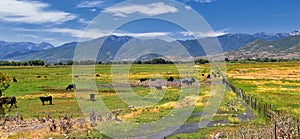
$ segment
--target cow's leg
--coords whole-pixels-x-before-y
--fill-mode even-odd
[[[50,101],[50,105],[52,105],[52,100],[48,100]]]
[[[42,105],[44,105],[44,101],[42,101]]]

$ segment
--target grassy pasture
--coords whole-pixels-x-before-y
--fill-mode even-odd
[[[8,74],[11,78],[15,76],[18,81],[17,83],[12,82],[10,87],[3,94],[7,96],[16,96],[18,101],[19,108],[14,109],[7,114],[13,114],[17,112],[27,118],[31,118],[43,113],[43,112],[66,113],[73,113],[77,117],[82,116],[73,93],[72,91],[66,91],[65,89],[67,85],[72,83],[72,66],[60,66],[58,67],[1,67],[0,71]],[[141,78],[167,78],[172,75],[175,79],[180,77],[179,76],[176,66],[172,65],[134,65],[130,68],[129,75],[129,80],[135,80],[137,81]],[[114,89],[109,87],[98,87],[98,93],[110,109],[123,109],[129,105],[121,101],[116,94]],[[111,84],[111,65],[97,65],[94,72],[101,75],[101,77],[94,76],[93,79],[98,84]],[[179,94],[178,89],[168,89],[163,99],[159,103],[159,105],[172,101],[176,101]],[[38,96],[46,96],[48,95],[52,95],[54,100],[53,101],[54,105],[48,105],[42,106]],[[142,87],[136,87],[132,89],[139,95],[142,96],[148,95],[151,89]],[[92,70],[82,68],[82,72],[79,76],[80,79],[84,79],[86,74],[91,74],[83,72]],[[120,67],[116,68],[123,70]],[[36,76],[42,76],[39,78]]]
[[[270,104],[274,104],[275,108],[278,110],[282,110],[287,111],[296,116],[300,118],[300,62],[291,62],[289,63],[265,63],[243,64],[228,64],[227,67],[228,69],[227,76],[231,82],[232,81],[234,85],[245,90],[246,94],[251,95],[258,99],[262,102]]]
[[[12,82],[10,88],[3,93],[7,96],[16,96],[19,107],[7,113],[12,115],[17,112],[27,118],[35,118],[45,112],[51,112],[55,118],[60,114],[66,113],[71,114],[75,117],[79,117],[83,116],[72,91],[65,91],[67,85],[72,83],[72,66],[61,66],[59,67],[1,67],[0,72],[6,72],[11,78],[15,76],[19,82],[15,83]],[[299,102],[300,98],[300,67],[298,62],[293,63],[252,63],[240,64],[236,63],[227,65],[228,72],[225,74],[231,82],[238,87],[243,88],[247,94],[251,95],[263,102],[275,104],[275,107],[280,110],[287,110],[296,115],[300,116],[300,106]],[[96,65],[94,73],[84,73],[84,67],[79,75],[79,79],[85,79],[92,76],[84,76],[87,74],[100,74],[101,77],[93,76],[93,80],[99,85],[97,95],[100,95],[105,104],[112,110],[121,109],[122,111],[120,118],[133,122],[144,123],[160,119],[169,114],[171,109],[177,106],[178,97],[181,93],[179,89],[175,88],[169,88],[165,90],[165,94],[162,99],[154,106],[143,108],[138,108],[131,110],[127,110],[129,105],[121,100],[117,95],[114,89],[110,87],[102,86],[100,84],[108,85],[112,84],[111,65]],[[129,81],[137,81],[141,78],[167,78],[172,75],[176,80],[180,76],[175,65],[132,65],[129,71]],[[234,114],[243,114],[245,110],[237,101],[237,97],[231,92],[226,92],[224,99],[219,109],[219,113],[215,116],[213,120],[227,120],[233,124],[241,123],[237,119],[227,115]],[[206,102],[210,95],[210,86],[205,84],[201,86],[198,98],[194,113],[203,111]],[[208,137],[208,135],[211,131],[223,128],[223,126],[216,126],[203,129],[191,134],[183,134],[175,135],[170,138],[175,138],[179,137],[186,138],[193,138],[197,137],[202,138]],[[48,105],[42,106],[38,96],[52,95],[54,99],[53,101],[54,105]],[[136,94],[141,96],[145,96],[151,94],[151,88],[135,87],[133,89]],[[201,76],[202,72],[206,74],[210,72],[209,65],[203,65],[197,67],[199,80],[202,81],[206,78]],[[239,105],[233,106],[239,111],[235,112],[230,111],[227,104],[233,102]],[[191,123],[198,122],[201,118],[191,116],[186,123]],[[189,72],[191,67],[187,67],[182,73]],[[86,133],[74,133],[75,137]],[[102,136],[96,133],[90,133],[96,136]],[[121,70],[127,70],[120,67],[116,67]],[[35,134],[30,132],[22,134]],[[37,78],[40,74],[41,78]]]

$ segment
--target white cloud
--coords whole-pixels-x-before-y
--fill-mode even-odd
[[[193,1],[203,3],[210,3],[216,1],[214,0],[184,0],[187,1]]]
[[[89,24],[91,21],[83,19],[84,18],[80,18],[78,21],[81,23],[85,24]]]
[[[80,37],[91,39],[93,39],[99,37],[100,33],[99,30],[93,29],[95,30],[89,30],[87,31],[75,29],[63,28],[54,28],[50,29],[42,30],[40,31],[55,33],[59,33],[69,35],[73,37],[79,38]]]
[[[122,36],[130,36],[140,38],[146,38],[161,37],[170,35],[170,33],[168,32],[156,32],[138,33],[130,33],[126,32],[118,31],[111,33],[111,31],[107,30],[92,29],[88,30],[84,30],[65,28],[60,28],[42,29],[33,29],[17,28],[16,31],[29,32],[41,32],[58,33],[71,36],[71,37],[89,39],[94,39],[111,35]]]
[[[44,31],[56,33],[70,34],[72,37],[80,37],[88,39],[93,39],[97,38],[111,35],[122,36],[130,36],[140,38],[140,37],[145,38],[150,37],[148,38],[153,37],[166,36],[170,33],[164,32],[157,32],[139,33],[127,33],[115,32],[111,33],[110,31],[106,31],[95,29],[85,30],[87,31],[74,29],[60,28],[55,28],[53,29],[49,29]]]
[[[140,37],[143,38],[150,38],[163,36],[167,36],[171,33],[165,32],[149,32],[147,33],[113,33],[113,35],[120,36],[130,36],[140,38]]]
[[[190,36],[194,36],[200,38],[215,37],[227,34],[229,33],[223,30],[218,30],[220,31],[216,31],[202,32],[181,32],[182,35],[186,37]]]
[[[98,9],[92,9],[89,11],[94,12],[98,11],[96,10]]]
[[[39,39],[39,37],[37,35],[25,34],[20,35],[25,38],[28,38]]]
[[[165,4],[161,2],[157,2],[159,3],[154,3],[146,5],[139,5],[133,4],[135,5],[117,6],[111,7],[104,10],[104,12],[109,13],[111,13],[115,15],[113,16],[126,17],[127,15],[134,14],[140,14],[149,16],[153,16],[163,14],[170,13],[174,13],[178,12],[178,9],[175,7],[168,5]]]
[[[188,10],[192,10],[192,7],[189,6],[185,6],[185,9]]]
[[[195,0],[201,3],[210,3],[216,1],[214,0]]]
[[[104,1],[84,1],[80,3],[76,6],[79,8],[92,8],[101,7]]]
[[[49,5],[45,3],[34,1],[30,1],[10,0],[0,0],[0,20],[14,22],[18,22],[34,24],[51,23],[62,23],[71,20],[72,20],[77,17],[76,16],[70,13],[65,12],[61,11],[47,10],[45,9],[49,8]]]

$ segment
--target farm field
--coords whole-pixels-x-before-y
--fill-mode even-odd
[[[12,82],[10,86],[4,93],[5,96],[16,96],[17,100],[17,108],[6,111],[7,115],[13,116],[17,113],[22,116],[27,120],[36,119],[43,116],[49,112],[53,118],[57,120],[63,115],[71,115],[74,121],[81,118],[86,120],[84,127],[80,131],[77,125],[72,126],[72,132],[68,133],[68,137],[79,137],[77,138],[92,137],[107,138],[92,126],[88,118],[83,118],[83,114],[76,100],[73,90],[66,90],[67,85],[72,84],[73,75],[71,66],[65,66],[53,67],[0,67],[0,72],[8,74],[11,78],[16,77],[18,83]],[[270,104],[274,104],[275,109],[287,111],[296,116],[300,117],[300,106],[299,102],[300,94],[300,67],[298,62],[292,63],[247,63],[243,64],[237,63],[228,63],[226,75],[229,81],[238,87],[243,89],[248,95],[252,95],[259,100]],[[198,72],[197,76],[200,83],[200,88],[199,95],[193,96],[196,100],[196,104],[192,113],[183,126],[167,138],[210,138],[214,131],[225,128],[235,128],[240,124],[244,124],[249,120],[254,120],[261,117],[253,116],[253,112],[230,90],[226,90],[223,100],[217,113],[209,126],[203,129],[198,129],[196,124],[200,121],[201,115],[210,96],[210,82],[215,78],[209,79],[205,78],[207,74],[211,74],[210,66],[208,64],[197,67]],[[160,94],[164,91],[164,95],[160,101],[153,106],[145,108],[128,108],[130,105],[121,100],[115,91],[111,86],[111,65],[96,65],[94,73],[87,73],[93,75],[93,78],[88,80],[94,80],[98,87],[98,92],[91,92],[99,96],[111,111],[120,111],[118,118],[122,120],[141,124],[155,121],[169,115],[171,110],[183,105],[177,102],[181,92],[178,87],[170,87],[159,90],[153,92]],[[179,74],[174,65],[133,65],[130,70],[128,78],[133,82],[137,82],[142,78],[150,78],[157,77],[166,79],[171,76],[178,80]],[[0,137],[17,138],[48,138],[52,137],[57,138],[64,138],[64,136],[59,130],[50,132],[46,123],[43,128],[40,128],[35,131],[27,130],[11,130],[11,132],[2,129],[0,133]],[[133,88],[134,92],[141,96],[146,96],[152,93],[153,89],[138,86]],[[44,107],[38,97],[50,95],[53,97],[53,105],[48,105],[48,101]],[[75,78],[86,80],[85,72]],[[45,133],[40,135],[36,131]],[[111,122],[119,123],[116,120]],[[105,116],[105,111],[101,113]],[[264,122],[263,119],[258,122]],[[186,127],[190,127],[188,131]],[[96,74],[100,75],[98,78]]]
[[[226,75],[231,82],[237,87],[243,89],[247,95],[250,95],[262,102],[270,104],[273,104],[276,110],[286,111],[295,116],[300,118],[300,64],[297,62],[294,63],[293,62],[289,63],[265,63],[243,64],[228,64],[227,67],[228,71]]]

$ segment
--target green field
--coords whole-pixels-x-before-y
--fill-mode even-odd
[[[54,67],[1,67],[0,72],[9,74],[10,78],[15,77],[19,82],[11,82],[11,86],[4,92],[4,96],[17,96],[18,107],[7,111],[7,115],[13,115],[17,113],[23,115],[25,119],[37,118],[39,116],[43,116],[45,112],[50,112],[52,116],[56,118],[62,114],[72,114],[75,119],[83,116],[82,112],[78,105],[73,91],[65,91],[66,86],[72,83],[73,74],[71,66],[60,66]],[[263,102],[274,104],[277,110],[285,110],[297,116],[300,116],[300,70],[299,63],[268,63],[228,64],[227,67],[228,71],[226,75],[231,82],[238,87],[244,89],[246,93],[253,96]],[[112,87],[98,87],[97,96],[98,94],[111,111],[121,109],[119,117],[124,121],[128,121],[138,123],[146,123],[160,119],[170,114],[171,110],[182,105],[177,102],[181,92],[178,88],[171,87],[164,89],[165,93],[161,100],[156,105],[145,108],[140,108],[128,109],[129,104],[122,101],[118,96]],[[194,131],[194,133],[181,133],[177,135],[172,135],[171,138],[175,138],[179,137],[186,138],[204,138],[209,137],[209,134],[216,130],[226,127],[234,127],[243,121],[229,115],[243,115],[245,109],[235,94],[227,90],[218,112],[212,120],[221,124]],[[130,69],[128,78],[131,82],[135,82],[142,78],[152,78],[157,77],[166,79],[171,76],[178,80],[180,76],[175,65],[133,65]],[[196,97],[197,101],[193,114],[202,112],[210,95],[210,81],[201,76],[203,73],[207,75],[210,71],[210,65],[200,65],[197,69],[198,71],[197,76],[201,83],[199,95]],[[111,65],[96,65],[94,73],[84,73],[84,67],[82,73],[78,77],[82,80],[90,80],[94,81],[99,85],[108,85],[112,83],[111,70]],[[151,94],[151,88],[135,87],[133,89],[136,94],[140,96],[145,96]],[[53,97],[53,105],[42,105],[38,97],[50,95]],[[11,138],[19,138],[24,135],[28,136],[36,134],[36,132],[24,131],[11,136]],[[200,116],[190,116],[185,124],[192,124],[200,121]],[[61,134],[54,133],[47,131],[46,137],[52,137],[63,138]],[[87,133],[81,131],[79,132],[70,133],[70,136],[81,137]],[[91,136],[98,137],[104,137],[96,131],[98,130],[92,130]],[[228,106],[229,103],[234,103],[233,108]],[[217,121],[227,121],[224,125]],[[158,94],[163,93],[159,90],[155,90]],[[86,74],[92,74],[92,76],[86,76]],[[96,74],[102,75],[96,78]],[[185,71],[189,71],[189,66]],[[41,75],[41,79],[36,77]],[[85,77],[93,77],[88,79]],[[230,110],[235,109],[235,111]]]

